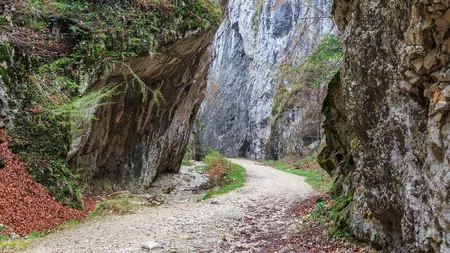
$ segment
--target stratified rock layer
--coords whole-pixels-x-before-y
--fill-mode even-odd
[[[237,156],[259,158],[264,156],[266,144],[271,132],[272,105],[277,88],[279,64],[291,57],[297,59],[310,53],[319,40],[318,34],[330,32],[332,23],[329,17],[330,0],[297,1],[255,0],[251,1],[243,0],[230,0],[228,4],[228,13],[217,33],[212,46],[214,57],[208,79],[208,91],[199,115],[200,119],[199,142],[203,149],[213,148],[229,156]],[[301,112],[296,111],[285,115],[283,122],[296,123]],[[276,156],[282,156],[287,153],[285,149],[286,143],[274,143]],[[288,131],[289,126],[280,125],[279,132]],[[286,141],[280,138],[279,142]]]
[[[97,108],[96,116],[99,120],[92,121],[88,130],[74,146],[69,156],[70,166],[83,168],[84,180],[96,189],[113,190],[126,189],[138,191],[147,188],[157,174],[163,171],[178,172],[181,162],[186,150],[190,132],[200,105],[204,97],[205,81],[210,61],[209,56],[206,52],[214,34],[214,29],[209,29],[198,34],[191,35],[147,57],[133,58],[122,63],[117,63],[112,71],[98,81],[91,85],[91,89],[102,87],[111,83],[122,84],[118,94],[107,100],[107,105]],[[124,73],[129,73],[128,69],[132,69],[135,75],[143,81],[142,86],[131,74],[124,80]],[[151,90],[158,90],[164,98],[155,99]],[[143,100],[142,87],[147,94],[149,100]]]
[[[345,57],[340,74],[329,84],[329,92],[323,106],[323,112],[326,116],[325,127],[327,143],[320,156],[321,165],[336,179],[337,190],[343,195],[353,195],[353,200],[343,215],[347,215],[349,228],[359,238],[369,240],[381,247],[390,247],[395,252],[450,252],[450,172],[449,167],[450,122],[448,100],[450,96],[450,76],[448,70],[450,59],[450,40],[449,36],[450,20],[449,2],[442,0],[426,1],[335,0],[333,8],[336,21],[341,32]]]

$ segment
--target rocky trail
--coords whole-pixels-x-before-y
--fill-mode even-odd
[[[267,252],[276,241],[285,239],[293,228],[294,219],[290,211],[295,204],[307,197],[312,190],[302,177],[276,170],[249,160],[232,159],[232,162],[245,167],[247,181],[244,187],[235,190],[227,194],[203,201],[169,201],[165,204],[157,207],[143,207],[133,214],[121,216],[112,216],[86,222],[77,226],[58,233],[52,234],[40,240],[34,247],[30,248],[27,252]]]

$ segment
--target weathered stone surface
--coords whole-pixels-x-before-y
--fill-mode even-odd
[[[223,22],[216,35],[212,50],[215,56],[208,79],[208,90],[199,115],[201,121],[200,138],[200,146],[217,150],[229,156],[237,156],[259,158],[265,156],[265,147],[271,132],[272,105],[277,88],[277,73],[279,64],[285,61],[287,57],[299,58],[309,53],[319,41],[318,34],[330,32],[332,28],[332,22],[329,17],[329,13],[331,2],[327,0],[299,1],[290,0],[286,1],[268,0],[264,1],[230,0],[228,6],[227,17]],[[294,107],[282,116],[279,132],[288,132],[291,127],[301,121],[300,116],[305,113],[299,107]],[[276,155],[282,157],[289,148],[284,135],[273,144]]]
[[[341,33],[345,58],[340,73],[329,86],[329,92],[323,106],[323,112],[326,116],[325,127],[327,143],[320,156],[320,163],[336,180],[337,191],[344,195],[354,191],[353,201],[348,208],[349,226],[355,235],[361,239],[369,240],[380,247],[390,247],[393,252],[450,252],[450,204],[449,123],[448,91],[449,83],[448,73],[449,56],[447,34],[450,27],[449,10],[450,2],[442,0],[427,1],[335,0],[333,10]]]
[[[326,87],[314,88],[304,86],[291,93],[282,111],[275,121],[271,126],[271,131],[265,147],[265,159],[276,160],[281,159],[286,155],[296,155],[301,156],[308,155],[313,151],[318,149],[323,136],[322,125],[322,116],[320,113],[321,102],[326,93]]]
[[[194,123],[195,116],[204,97],[205,81],[210,61],[209,56],[206,52],[214,34],[214,29],[209,29],[198,34],[191,35],[146,57],[129,59],[124,61],[144,83],[147,88],[160,91],[165,99],[159,101],[160,105],[153,98],[152,92],[146,89],[148,100],[143,102],[143,95],[137,82],[131,83],[132,77],[128,77],[129,84],[120,86],[120,93],[107,100],[108,104],[97,109],[96,116],[99,120],[92,121],[88,130],[73,146],[68,158],[70,165],[75,168],[83,168],[84,180],[95,188],[102,188],[108,190],[116,190],[127,189],[136,192],[148,187],[157,174],[163,171],[178,172],[185,152],[191,129]],[[111,71],[99,80],[91,85],[91,90],[109,83],[121,83],[125,82],[123,72],[125,66],[118,63]]]

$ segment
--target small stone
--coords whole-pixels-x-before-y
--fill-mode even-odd
[[[441,27],[448,27],[448,26],[450,22],[450,11],[446,11],[442,16],[441,18],[436,20],[435,22],[436,26]]]
[[[217,200],[215,199],[210,202],[210,203],[214,205],[220,205],[220,202]]]
[[[450,82],[450,68],[449,70],[445,70],[440,72],[434,73],[433,72],[432,76],[439,81],[444,82]]]
[[[405,81],[401,81],[400,84],[401,89],[402,89],[408,92],[411,90],[412,86],[409,82]]]
[[[445,101],[440,101],[436,104],[435,109],[435,111],[438,112],[448,111],[449,110],[449,106],[447,102]]]
[[[408,80],[410,84],[415,84],[421,80],[420,74],[419,76],[416,72],[412,71],[408,71],[410,70],[406,71],[406,73],[405,74],[407,78],[408,76]]]
[[[149,250],[160,248],[161,248],[161,247],[160,243],[153,241],[149,241],[145,243],[142,247],[143,248]]]
[[[438,62],[437,53],[437,49],[434,49],[430,51],[426,56],[423,63],[423,66],[428,70],[432,69]]]
[[[443,91],[442,93],[444,97],[449,98],[450,98],[450,85],[448,86],[446,86]]]
[[[424,61],[423,58],[419,58],[415,59],[412,63],[414,67],[417,72],[420,72],[421,68],[422,69]]]

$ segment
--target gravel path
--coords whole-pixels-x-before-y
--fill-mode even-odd
[[[231,159],[233,163],[239,164],[245,168],[247,181],[245,186],[229,193],[212,199],[194,203],[169,204],[157,207],[144,207],[134,214],[122,216],[112,216],[102,219],[89,221],[74,228],[50,235],[42,239],[35,247],[26,252],[157,252],[261,252],[275,240],[285,237],[289,234],[293,219],[289,213],[290,208],[296,203],[304,198],[311,192],[311,188],[302,177],[276,170],[270,167],[261,165],[253,161],[237,159]],[[157,243],[161,247],[148,250],[142,247],[153,242]]]

